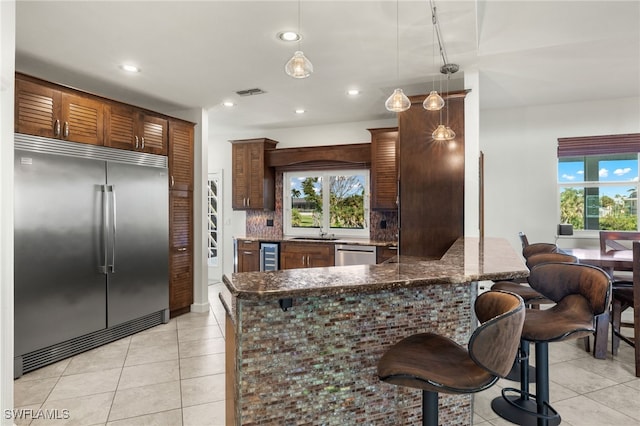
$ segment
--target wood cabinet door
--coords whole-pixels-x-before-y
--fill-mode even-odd
[[[148,114],[140,113],[139,118],[140,150],[148,153],[160,155],[167,155],[168,127],[168,122],[166,119]]]
[[[253,250],[239,249],[238,254],[238,272],[251,272],[260,270],[260,265],[259,250]]]
[[[194,160],[193,156],[194,130],[193,125],[172,120],[169,124],[169,162],[170,184],[170,189],[193,191],[193,168]]]
[[[247,199],[249,196],[248,188],[251,177],[250,167],[248,159],[248,154],[249,148],[248,144],[232,144],[232,209],[247,209]]]
[[[53,88],[18,79],[16,79],[15,94],[15,132],[20,133],[45,137],[56,138],[60,137],[62,128],[60,108],[61,104],[61,93]]]
[[[371,146],[371,208],[374,210],[397,210],[397,188],[398,184],[397,155],[397,144],[398,134],[397,129],[369,129],[372,135]]]
[[[103,145],[103,141],[104,133],[103,129],[104,121],[103,102],[98,100],[69,93],[63,91],[61,96],[62,102],[61,106],[62,116],[62,139],[75,142],[96,145]]]
[[[290,251],[286,252],[283,251],[280,256],[280,265],[281,269],[291,269],[306,268],[305,255],[304,253],[294,252]]]
[[[263,208],[264,202],[264,148],[263,144],[247,144],[247,156],[249,176],[248,179],[248,195],[246,203],[248,208]]]
[[[281,243],[282,250],[280,258],[281,264],[281,269],[291,269],[298,268],[319,267],[334,266],[335,262],[334,245],[325,243]]]
[[[170,302],[170,311],[175,312],[189,307],[193,302],[193,197],[191,192],[185,191],[170,191],[169,200],[169,220],[170,266],[169,264],[170,280],[169,296]]]
[[[114,104],[105,106],[105,134],[104,145],[110,147],[129,150],[136,150],[136,137],[137,129],[136,110],[132,107]]]

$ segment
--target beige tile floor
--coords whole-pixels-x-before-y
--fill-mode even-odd
[[[190,313],[172,320],[168,323],[26,374],[14,383],[15,407],[33,411],[57,409],[61,418],[68,409],[69,418],[54,420],[19,420],[17,425],[146,425],[189,426],[224,425],[224,363],[223,310],[217,296],[222,289],[220,283],[209,287],[211,311],[203,314]],[[640,379],[633,376],[633,350],[623,343],[619,356],[596,360],[574,341],[550,344],[551,403],[562,415],[564,426],[640,425]],[[515,383],[502,380],[495,386],[474,396],[474,425],[483,426],[512,424],[501,419],[491,411],[490,401],[500,394],[500,386],[519,386]]]

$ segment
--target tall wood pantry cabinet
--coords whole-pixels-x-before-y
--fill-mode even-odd
[[[193,242],[193,152],[194,130],[193,124],[170,119],[169,124],[169,187],[170,191],[169,198],[170,205],[169,209],[170,219],[169,233],[170,249],[169,269],[170,281],[170,295],[169,306],[172,317],[189,311],[193,300],[193,283],[194,265]]]
[[[399,150],[400,204],[399,214],[400,232],[399,244],[401,255],[440,258],[453,243],[464,234],[464,181],[465,161],[464,102],[466,91],[445,94],[445,107],[441,114],[437,111],[426,111],[421,104],[427,95],[410,97],[411,105],[409,110],[399,113]],[[447,117],[448,124],[456,133],[455,140],[443,142],[434,141],[431,135],[440,122],[440,116]]]
[[[238,140],[231,140],[232,146],[232,209],[237,210],[247,210],[252,209],[275,210],[275,174],[274,169],[266,164],[265,157],[265,150],[275,149],[277,142],[266,138]]]

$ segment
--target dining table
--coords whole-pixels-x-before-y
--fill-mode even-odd
[[[636,253],[636,258],[640,259],[640,243],[634,243],[633,250],[611,250],[603,252],[599,249],[567,248],[561,250],[576,257],[580,263],[587,264],[599,267],[609,274],[613,278],[613,271],[633,271],[634,261],[634,250]],[[640,377],[640,349],[637,343],[640,333],[640,280],[634,280],[634,303],[633,307],[634,313],[634,334],[635,364],[636,362],[635,373],[636,377]],[[606,358],[607,350],[606,345],[608,339],[595,339],[600,340],[600,344],[594,344],[594,357],[599,358]],[[607,318],[600,318],[597,325],[596,333],[608,333],[609,318],[607,314]]]

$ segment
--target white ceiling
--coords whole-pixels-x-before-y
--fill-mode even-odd
[[[442,79],[439,56],[434,58],[433,30],[428,1],[300,1],[302,49],[315,66],[313,75],[299,81],[284,74],[284,64],[298,47],[275,39],[277,32],[298,27],[298,1],[51,1],[18,0],[16,8],[16,70],[169,114],[182,108],[209,108],[210,126],[256,128],[262,129],[393,118],[383,103],[397,85],[410,95],[428,92],[435,79],[438,87]],[[461,71],[453,76],[449,88],[463,88],[463,73],[477,68],[480,76],[479,99],[482,108],[490,108],[640,96],[640,0],[611,1],[435,0],[449,62],[460,64]],[[138,75],[127,75],[117,67],[123,61],[135,62],[143,71]],[[258,87],[266,94],[239,98],[234,91]],[[345,91],[353,87],[363,91],[357,98],[348,98]],[[230,109],[220,106],[223,100],[232,100],[238,104]],[[308,111],[301,116],[293,112],[299,107]],[[396,5],[400,11],[396,28]],[[399,34],[397,53],[396,29]]]

